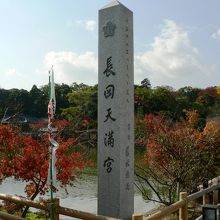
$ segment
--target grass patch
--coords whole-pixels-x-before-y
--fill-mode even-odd
[[[31,220],[49,220],[50,218],[44,214],[40,212],[39,213],[35,213],[29,212],[26,217],[26,219]]]

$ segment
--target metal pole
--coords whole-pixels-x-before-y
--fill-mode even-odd
[[[52,144],[50,144],[50,186],[51,190],[50,188],[51,202],[51,220],[54,220],[54,205],[53,190],[53,169],[52,171],[53,167],[53,155],[52,157],[53,152],[52,148]]]

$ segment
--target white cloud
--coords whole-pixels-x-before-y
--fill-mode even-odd
[[[212,34],[212,38],[219,40],[220,40],[220,29],[219,29],[214,33]]]
[[[12,68],[11,68],[9,69],[5,72],[6,77],[7,76],[8,77],[15,76],[17,73],[16,69]]]
[[[199,61],[200,52],[193,46],[187,31],[175,22],[167,19],[161,29],[161,32],[154,39],[146,51],[135,55],[135,83],[140,83],[145,78],[149,78],[153,86],[165,85],[169,85],[175,88],[186,86],[191,86],[206,87],[212,81],[217,78],[217,74],[214,75],[214,78],[210,75],[216,72],[216,68],[207,67]],[[97,83],[97,64],[98,62],[96,57],[93,52],[77,53],[69,51],[60,51],[58,52],[52,51],[45,55],[45,59],[46,68],[50,69],[53,64],[55,71],[55,81],[58,83],[65,83],[70,84],[74,82],[80,83],[93,84]],[[84,23],[84,21],[79,20],[78,23],[80,25]]]
[[[70,21],[67,22],[67,26],[70,27],[74,26],[72,25],[74,24],[85,29],[89,31],[94,31],[97,25],[95,20],[75,20],[74,22]]]
[[[37,77],[30,77],[30,73],[29,72],[27,73],[21,72],[21,70],[13,68],[10,68],[6,71],[5,71],[2,77],[1,81],[2,85],[0,85],[6,89],[17,88],[21,88],[29,90],[32,85],[37,83],[36,82]]]
[[[70,84],[74,82],[90,84],[96,84],[97,82],[97,68],[97,59],[94,54],[93,52],[86,52],[82,54],[79,54],[72,52],[67,51],[57,52],[52,51],[45,55],[45,62],[47,69],[51,68],[52,64],[54,66],[55,74],[55,81],[58,83],[65,83]]]
[[[135,56],[135,70],[136,80],[138,84],[139,82],[145,78],[149,78],[154,86],[163,85],[170,85],[175,87],[179,87],[187,85],[194,85],[200,81],[202,82],[206,76],[207,72],[205,72],[206,67],[199,62],[198,59],[199,52],[196,48],[192,46],[188,32],[171,20],[166,20],[164,25],[159,35],[155,37],[150,49],[144,53]]]
[[[87,20],[85,23],[85,27],[87,30],[94,31],[96,27],[96,21],[92,20]]]

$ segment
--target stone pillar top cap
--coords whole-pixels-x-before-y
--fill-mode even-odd
[[[103,9],[115,6],[123,6],[126,7],[117,0],[112,0],[111,2],[102,8]]]

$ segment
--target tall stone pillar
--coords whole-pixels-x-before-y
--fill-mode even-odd
[[[108,5],[99,11],[99,66],[98,89],[98,214],[125,219],[130,219],[133,213],[134,205],[134,191],[133,187],[134,175],[134,92],[133,38],[133,13],[118,1],[114,0]]]

